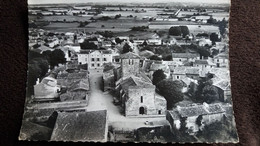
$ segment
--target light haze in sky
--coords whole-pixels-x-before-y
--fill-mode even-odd
[[[28,4],[46,4],[63,3],[82,3],[95,2],[106,3],[110,2],[111,3],[115,2],[124,3],[162,3],[177,2],[181,2],[186,3],[190,2],[195,3],[204,3],[219,4],[217,3],[229,4],[230,2],[230,0],[129,0],[125,1],[121,0],[28,0]]]

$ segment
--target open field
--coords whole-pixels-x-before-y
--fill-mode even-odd
[[[91,23],[90,23],[84,27],[80,28],[78,27],[79,25],[79,23],[75,22],[74,23],[70,23],[54,22],[44,27],[44,29],[50,30],[61,31],[82,29],[86,29],[84,30],[89,32],[102,31],[112,31],[119,32],[124,31],[129,31],[132,27],[137,26],[148,26],[148,24],[147,22],[143,20],[125,19],[117,19],[117,20],[99,21]],[[104,25],[104,27],[101,26]]]

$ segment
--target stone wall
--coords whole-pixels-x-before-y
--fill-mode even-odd
[[[128,91],[128,98],[125,103],[125,116],[133,116],[152,115],[157,115],[157,110],[155,104],[155,87],[151,87],[141,88],[136,87],[132,88],[130,87]],[[142,109],[143,107],[143,111]]]
[[[140,60],[138,59],[122,59],[121,68],[122,66],[122,77],[126,77],[131,75],[135,75],[139,74],[140,66],[139,68]]]

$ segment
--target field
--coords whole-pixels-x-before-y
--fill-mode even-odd
[[[60,32],[64,31],[69,30],[71,31],[73,30],[86,29],[84,30],[88,32],[103,31],[114,31],[119,32],[123,31],[128,31],[132,28],[130,27],[139,26],[147,26],[148,24],[147,22],[143,20],[125,19],[120,19],[116,20],[100,21],[99,21],[91,23],[82,28],[79,28],[79,23],[75,22],[76,23],[70,23],[54,22],[43,28],[49,30],[62,31]],[[101,26],[104,25],[104,27]]]

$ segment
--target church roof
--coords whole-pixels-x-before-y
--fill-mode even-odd
[[[136,54],[132,52],[127,52],[129,53],[122,54],[120,55],[120,59],[141,59],[139,58],[141,57]]]
[[[97,141],[102,142],[100,141],[105,141],[107,136],[107,111],[105,110],[99,110],[101,111],[81,112],[58,112],[57,120],[56,121],[51,137],[51,141]]]

